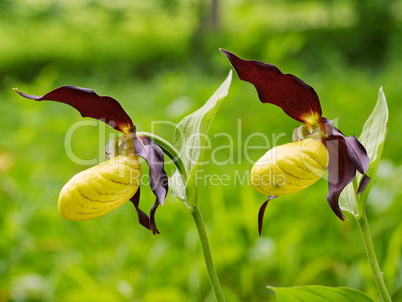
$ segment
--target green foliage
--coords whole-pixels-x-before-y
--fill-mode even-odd
[[[285,72],[294,73],[316,89],[322,103],[324,116],[330,119],[338,118],[340,129],[347,135],[358,134],[372,108],[370,101],[380,85],[385,87],[390,114],[387,142],[367,204],[376,250],[394,301],[402,300],[401,250],[402,226],[400,216],[402,210],[401,149],[402,108],[400,104],[401,36],[400,5],[395,4],[386,56],[381,65],[356,65],[358,60],[345,61],[343,50],[353,45],[353,53],[364,54],[370,50],[351,39],[343,41],[340,21],[348,30],[349,21],[357,20],[353,1],[331,1],[334,9],[326,8],[323,1],[221,1],[221,21],[218,30],[207,29],[203,34],[204,60],[198,60],[192,39],[198,21],[190,1],[181,1],[165,10],[166,1],[0,1],[0,114],[0,301],[101,301],[102,297],[111,301],[211,301],[210,290],[193,224],[183,204],[170,194],[156,215],[161,235],[154,237],[137,225],[135,212],[130,204],[94,221],[72,222],[62,219],[57,212],[58,192],[72,176],[86,168],[68,159],[64,145],[65,135],[71,125],[83,119],[73,109],[45,102],[41,104],[22,99],[12,91],[13,87],[37,95],[66,83],[91,88],[103,95],[109,95],[120,101],[140,130],[152,132],[173,142],[174,126],[153,126],[152,121],[168,120],[177,123],[185,116],[201,107],[224,77],[230,67],[217,48],[222,47],[235,51],[248,59],[255,59],[276,64]],[[206,175],[226,175],[232,180],[224,185],[202,184],[199,192],[217,269],[228,301],[270,301],[275,296],[265,285],[290,286],[310,284],[351,287],[377,297],[358,232],[350,221],[339,222],[326,204],[327,184],[322,181],[300,193],[270,202],[265,219],[265,235],[260,238],[257,231],[257,212],[265,197],[235,175],[245,176],[256,160],[269,149],[260,137],[249,138],[249,150],[241,148],[252,133],[268,134],[272,146],[271,134],[283,134],[276,144],[290,142],[292,129],[299,126],[274,106],[265,106],[259,102],[253,88],[235,78],[230,92],[210,128],[211,148],[205,150],[204,159],[210,160],[214,154],[223,164],[205,166]],[[116,134],[112,129],[87,126],[78,129],[72,137],[73,151],[79,158],[104,160],[105,137]],[[155,199],[145,185],[141,197],[145,208],[150,207]],[[235,146],[232,154],[227,148],[213,154],[213,149],[223,144]],[[339,40],[328,34],[331,27],[339,33]],[[168,175],[174,174],[175,165],[167,164]],[[234,140],[229,142],[218,133],[228,133]],[[319,31],[324,38],[312,39],[312,34]],[[342,41],[342,49],[336,41]]]
[[[279,302],[325,302],[329,301],[338,302],[347,302],[351,301],[358,302],[373,302],[373,300],[366,295],[358,291],[351,289],[342,287],[334,288],[318,286],[304,286],[300,287],[278,288],[272,287],[268,287],[276,292],[277,300]]]
[[[370,160],[370,165],[367,174],[371,179],[371,180],[367,188],[359,195],[356,194],[362,177],[358,172],[356,183],[349,184],[342,193],[340,197],[340,203],[341,209],[349,212],[355,215],[359,212],[357,208],[364,209],[366,206],[366,201],[375,178],[377,169],[381,158],[387,132],[388,122],[388,108],[385,96],[381,87],[377,102],[371,114],[363,126],[363,130],[359,140],[365,147]]]
[[[366,148],[369,157],[371,161],[367,174],[373,181],[376,175],[376,174],[383,150],[388,128],[388,107],[384,92],[383,92],[382,87],[379,92],[378,100],[372,113],[364,125],[362,133],[359,139]],[[358,207],[365,208],[368,195],[373,184],[371,182],[368,187],[361,194],[359,201],[360,203]],[[361,180],[360,176],[357,180]]]
[[[194,195],[198,194],[198,186],[196,183],[197,173],[197,169],[202,161],[203,151],[205,150],[206,140],[209,140],[208,135],[209,130],[221,103],[228,93],[232,78],[232,71],[230,71],[228,77],[205,104],[199,109],[193,113],[187,116],[176,126],[174,136],[174,144],[184,165],[183,171],[176,171],[171,183],[171,187],[174,195],[186,202],[190,202],[190,206],[195,206],[196,198],[190,201],[186,199],[186,194]]]

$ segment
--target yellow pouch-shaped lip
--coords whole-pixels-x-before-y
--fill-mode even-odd
[[[251,172],[250,177],[252,185],[261,193],[272,196],[276,196],[294,193],[304,189],[318,181],[324,173],[328,165],[329,156],[326,148],[321,141],[308,138],[300,141],[290,143],[275,147],[264,154],[254,165]]]
[[[67,219],[72,220],[89,220],[107,214],[120,206],[130,199],[136,192],[139,188],[142,172],[140,164],[136,155],[128,157],[126,156],[118,156],[81,172],[75,175],[62,189],[59,196],[58,207],[60,214]]]

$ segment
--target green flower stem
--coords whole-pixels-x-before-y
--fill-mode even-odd
[[[391,298],[386,287],[384,280],[375,252],[371,234],[366,214],[364,209],[361,209],[358,215],[354,215],[358,223],[362,237],[367,257],[370,264],[371,269],[374,280],[380,297],[383,302],[392,302]]]
[[[187,203],[192,205],[188,207],[195,223],[199,236],[207,272],[211,286],[217,302],[224,302],[225,300],[214,264],[212,255],[203,218],[197,200],[197,188],[192,181],[188,182],[188,175],[185,167],[176,148],[167,141],[160,137],[150,133],[144,132],[138,132],[137,134],[151,138],[175,164],[181,175],[184,183],[187,183],[187,188],[186,192],[187,198]]]
[[[203,218],[199,206],[194,206],[190,208],[190,212],[196,225],[201,244],[202,249],[206,268],[211,286],[217,302],[224,302],[225,300],[223,292],[217,275],[212,256],[205,226]]]

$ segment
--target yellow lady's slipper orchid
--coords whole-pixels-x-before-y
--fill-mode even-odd
[[[127,201],[132,202],[138,215],[139,223],[155,234],[159,233],[155,220],[155,214],[158,206],[163,204],[168,191],[168,178],[164,168],[164,154],[162,150],[151,138],[136,134],[136,128],[132,121],[117,100],[107,96],[100,96],[90,89],[67,85],[55,89],[42,96],[30,95],[15,89],[18,94],[25,98],[37,101],[53,101],[67,104],[78,110],[83,117],[91,117],[104,122],[116,130],[122,132],[123,136],[116,140],[117,145],[109,146],[106,153],[107,161],[77,174],[65,185],[61,191],[58,202],[59,211],[62,216],[70,220],[84,220],[96,218],[112,211]],[[149,216],[139,208],[141,168],[137,156],[142,157],[149,166],[149,182],[156,199],[150,210]]]
[[[364,147],[354,136],[346,136],[338,129],[334,127],[333,122],[322,116],[321,105],[317,94],[313,88],[292,74],[284,74],[274,65],[252,60],[244,60],[229,51],[221,49],[236,70],[240,79],[252,83],[256,89],[261,102],[273,104],[280,107],[287,115],[304,124],[295,131],[296,137],[294,141],[302,139],[303,143],[295,142],[272,149],[257,162],[252,171],[252,180],[257,190],[269,196],[260,209],[258,217],[259,231],[261,235],[263,215],[268,201],[280,195],[289,194],[302,190],[318,180],[326,167],[328,171],[328,189],[327,200],[332,210],[340,219],[345,220],[339,205],[339,197],[342,191],[356,176],[356,171],[363,174],[357,193],[363,192],[371,179],[366,175],[369,167],[370,160]],[[311,147],[314,154],[309,153],[309,148],[303,151],[302,145],[308,138],[317,140]],[[318,164],[317,173],[304,170],[309,164],[311,158],[311,168]],[[262,180],[253,180],[253,176],[257,178],[264,175]],[[302,159],[305,153],[311,155]],[[276,157],[272,160],[273,152]],[[260,164],[267,161],[265,166]]]
[[[252,184],[257,191],[267,195],[276,196],[289,194],[297,192],[306,188],[318,181],[322,176],[327,168],[329,159],[328,152],[323,143],[318,140],[309,138],[275,147],[266,152],[254,165],[251,171],[250,179]]]

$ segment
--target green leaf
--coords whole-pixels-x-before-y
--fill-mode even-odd
[[[374,179],[381,156],[387,132],[388,114],[388,109],[386,99],[382,89],[380,88],[377,102],[371,114],[364,124],[361,136],[360,136],[359,140],[365,148],[370,159],[370,166],[366,174],[371,178],[371,180],[367,188],[358,196],[357,193],[358,185],[362,179],[363,176],[359,173],[357,173],[356,182],[349,184],[343,191],[340,196],[339,203],[342,210],[350,212],[354,215],[358,213],[358,207],[363,210]]]
[[[368,155],[370,159],[370,166],[366,174],[371,178],[371,180],[367,188],[360,194],[359,203],[359,208],[364,209],[368,195],[371,189],[372,184],[376,174],[378,166],[382,153],[386,137],[388,125],[388,108],[385,95],[381,86],[379,92],[378,99],[374,109],[364,125],[362,133],[359,139],[361,143],[365,146]],[[359,174],[357,178],[359,184],[363,176]]]
[[[357,213],[357,207],[356,192],[357,190],[355,189],[354,182],[352,182],[344,188],[339,197],[339,205],[342,211],[346,211],[351,213],[352,215],[356,215]]]
[[[169,187],[171,190],[172,195],[178,198],[184,202],[185,202],[186,198],[186,189],[182,178],[182,174],[180,173],[178,169],[177,168],[173,175],[169,178]]]
[[[369,297],[363,293],[353,289],[344,287],[338,287],[336,288],[332,287],[316,286],[301,286],[299,287],[278,288],[272,287],[267,287],[273,290],[276,294],[277,302],[327,302],[331,301],[336,302],[375,302]]]
[[[183,192],[186,191],[186,196],[196,190],[194,180],[196,168],[202,160],[203,151],[208,140],[208,133],[213,120],[220,105],[225,96],[227,96],[232,77],[232,71],[230,71],[228,77],[205,104],[199,109],[193,113],[185,117],[176,127],[174,137],[174,144],[179,153],[185,168],[186,178],[185,184],[184,183],[177,179],[177,174],[172,182],[172,190],[173,194],[183,200]]]
[[[369,170],[371,173],[366,173],[371,177],[375,176],[373,168],[376,168],[380,159],[387,132],[388,116],[388,108],[385,95],[384,94],[382,88],[380,88],[377,102],[371,114],[363,126],[363,130],[359,140],[364,145],[366,149],[371,162]]]
[[[187,173],[190,174],[192,169],[196,166],[202,156],[203,146],[205,142],[205,139],[208,139],[207,135],[210,127],[218,109],[224,97],[227,96],[232,76],[231,70],[228,77],[207,102],[199,109],[193,113],[187,116],[176,126],[174,140],[174,144],[180,154],[186,168]]]

